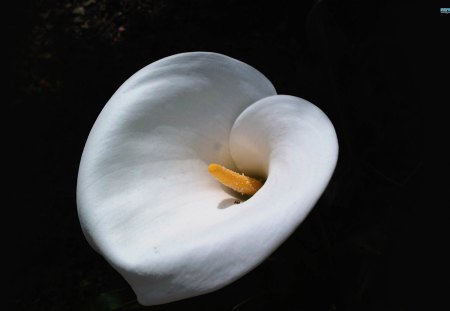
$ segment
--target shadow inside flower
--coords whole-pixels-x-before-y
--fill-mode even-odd
[[[231,197],[223,200],[218,204],[217,208],[220,209],[225,209],[230,207],[231,206],[242,203],[243,201],[237,198],[235,198]]]

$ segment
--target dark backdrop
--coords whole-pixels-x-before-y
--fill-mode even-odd
[[[133,293],[125,281],[84,240],[77,217],[75,195],[78,165],[87,136],[101,109],[118,87],[134,72],[157,59],[177,53],[191,51],[212,51],[225,54],[250,64],[269,78],[280,93],[302,97],[318,105],[334,122],[340,143],[340,157],[334,177],[319,203],[291,238],[258,268],[229,286],[211,294],[148,309],[166,310],[421,310],[421,268],[417,261],[418,216],[423,176],[423,131],[421,103],[423,99],[419,73],[422,60],[415,46],[423,28],[418,22],[424,8],[410,1],[398,5],[387,1],[366,1],[346,0],[300,1],[295,5],[288,1],[190,1],[146,0],[142,1],[62,0],[56,1],[37,1],[17,10],[18,18],[5,28],[12,47],[6,68],[11,70],[7,87],[13,96],[7,102],[6,121],[15,120],[5,133],[12,162],[6,162],[7,169],[12,172],[6,197],[12,201],[4,208],[12,212],[4,221],[17,220],[5,234],[6,268],[9,310],[133,310],[146,309],[137,304]]]

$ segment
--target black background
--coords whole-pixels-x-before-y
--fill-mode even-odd
[[[318,105],[331,119],[338,133],[340,153],[337,169],[328,188],[315,208],[291,238],[258,268],[234,283],[214,293],[149,309],[169,310],[422,310],[422,268],[419,258],[423,253],[417,245],[421,239],[418,207],[422,205],[424,132],[422,103],[424,99],[421,70],[425,64],[417,44],[425,35],[422,20],[427,9],[413,2],[367,1],[346,0],[300,1],[295,5],[283,0],[264,3],[257,1],[150,1],[81,1],[66,0],[62,1],[37,1],[15,11],[17,15],[5,29],[8,34],[3,38],[12,48],[5,68],[10,69],[7,89],[13,94],[6,104],[8,111],[4,118],[12,123],[5,132],[11,161],[6,163],[6,170],[12,172],[5,196],[11,201],[4,222],[14,224],[4,235],[9,310],[134,310],[147,309],[138,305],[129,286],[84,240],[77,217],[75,195],[78,166],[85,141],[97,116],[114,91],[134,72],[153,61],[179,52],[196,51],[211,51],[225,54],[250,64],[269,78],[280,93],[302,97]],[[443,18],[438,7],[433,7],[434,18]]]

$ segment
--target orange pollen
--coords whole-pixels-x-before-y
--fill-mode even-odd
[[[213,163],[208,166],[208,170],[211,175],[224,185],[242,194],[251,195],[255,194],[262,186],[262,182],[256,179],[237,173],[218,164]]]

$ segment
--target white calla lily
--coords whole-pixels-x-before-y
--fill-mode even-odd
[[[234,281],[258,265],[274,251],[300,224],[322,194],[334,170],[338,153],[338,144],[333,126],[324,113],[311,103],[297,97],[276,95],[274,87],[261,73],[244,63],[220,54],[198,52],[175,55],[155,62],[137,72],[120,87],[103,109],[90,134],[83,153],[78,176],[77,197],[78,212],[83,231],[88,241],[131,285],[140,303],[146,305],[161,304],[214,291]],[[208,172],[209,163],[218,163],[241,173],[266,179],[264,185],[252,197],[238,205],[232,203],[243,198],[223,187]]]

